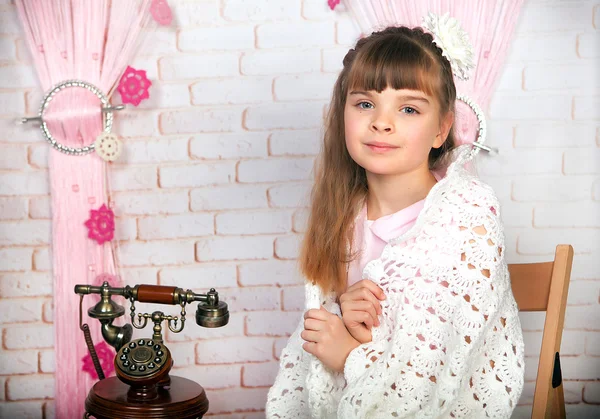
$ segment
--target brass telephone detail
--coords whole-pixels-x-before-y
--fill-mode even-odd
[[[128,385],[127,398],[131,403],[140,403],[159,399],[159,392],[168,390],[171,380],[168,374],[173,364],[170,352],[163,340],[162,323],[166,322],[170,332],[179,333],[184,329],[186,321],[186,308],[190,303],[198,302],[195,316],[197,324],[203,327],[213,328],[225,326],[229,320],[227,304],[219,300],[219,294],[212,288],[205,294],[198,294],[191,291],[171,286],[141,285],[118,287],[112,287],[105,281],[102,286],[76,285],[74,290],[80,297],[80,327],[83,331],[87,345],[100,381],[105,378],[93,345],[88,325],[83,323],[82,315],[83,307],[83,296],[90,294],[100,294],[100,301],[88,310],[88,315],[100,321],[102,335],[105,341],[116,349],[117,353],[114,361],[116,374],[119,380]],[[181,309],[179,316],[167,315],[160,311],[149,313],[136,313],[135,301],[139,302],[172,305],[179,305]],[[130,301],[130,322],[122,326],[112,325],[115,319],[125,314],[125,309],[112,300],[111,296],[120,296]],[[151,338],[132,340],[133,327],[140,329],[146,327],[149,319],[153,324],[153,333]]]

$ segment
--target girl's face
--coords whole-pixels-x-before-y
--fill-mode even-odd
[[[428,170],[428,156],[432,147],[440,148],[447,136],[453,121],[453,115],[450,111],[447,117],[440,122],[438,102],[433,97],[416,90],[386,88],[383,92],[353,90],[349,91],[344,112],[346,146],[352,159],[368,172],[377,175],[397,175],[422,170]]]

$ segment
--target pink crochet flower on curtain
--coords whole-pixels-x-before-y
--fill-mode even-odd
[[[102,286],[105,281],[107,281],[111,287],[122,287],[121,279],[119,276],[102,273],[103,274],[97,275],[90,285],[94,286],[98,286],[98,287]],[[101,296],[96,294],[92,294],[92,299],[94,300],[94,304],[98,303],[101,299]]]
[[[128,66],[119,83],[118,90],[122,98],[123,103],[130,103],[137,107],[142,100],[149,98],[149,88],[152,84],[150,80],[147,78],[145,70],[137,70],[129,66]]]
[[[164,26],[170,25],[172,20],[172,14],[171,9],[166,0],[153,0],[150,7],[150,12],[155,21]]]
[[[336,6],[340,3],[340,0],[328,0],[328,4],[331,10],[334,10]]]
[[[88,229],[88,237],[98,242],[98,244],[102,244],[113,239],[115,227],[114,220],[114,214],[112,210],[108,208],[104,204],[97,210],[91,210],[90,218],[85,223],[85,225]]]
[[[92,283],[93,286],[102,286],[102,284],[106,281],[113,287],[120,287],[121,283],[120,278],[117,276],[103,273],[103,274],[98,275]]]
[[[105,377],[109,377],[110,375],[114,373],[114,359],[115,353],[112,348],[104,341],[94,346],[99,359],[100,364],[104,373]],[[94,367],[92,359],[89,353],[82,358],[82,371],[87,372],[92,378],[96,380],[99,378]]]

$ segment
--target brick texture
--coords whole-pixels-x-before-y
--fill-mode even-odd
[[[197,381],[208,391],[211,419],[263,419],[266,394],[277,372],[280,353],[302,317],[305,281],[299,271],[297,257],[307,220],[314,161],[321,148],[323,117],[344,56],[360,34],[342,3],[332,12],[324,0],[169,0],[175,19],[172,27],[149,31],[131,65],[145,70],[152,81],[151,97],[137,108],[129,107],[115,116],[114,131],[123,138],[124,152],[108,171],[108,184],[114,193],[120,273],[128,286],[143,283],[175,286],[201,293],[215,287],[232,312],[228,326],[215,329],[199,328],[192,319],[196,307],[188,306],[189,320],[181,333],[164,333],[176,363],[172,373]],[[480,155],[477,167],[482,178],[494,188],[501,202],[506,238],[506,255],[509,262],[550,261],[557,243],[572,243],[575,254],[561,349],[568,417],[600,417],[600,240],[600,96],[598,88],[600,5],[592,1],[526,1],[498,85],[487,112],[490,145],[500,148],[497,156]],[[36,126],[15,126],[14,118],[35,113],[42,96],[13,0],[0,1],[0,221],[0,418],[54,419],[55,370],[50,191],[48,177],[48,148]],[[526,342],[526,387],[514,417],[530,417],[534,384],[545,313],[520,313]],[[145,304],[148,310],[160,309],[176,316],[178,309]]]

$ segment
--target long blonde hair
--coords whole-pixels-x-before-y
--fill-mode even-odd
[[[346,149],[344,113],[348,91],[355,89],[380,92],[387,88],[420,90],[438,99],[441,116],[454,109],[456,90],[449,62],[434,43],[431,35],[420,28],[391,27],[359,40],[354,48],[347,53],[343,61],[343,68],[335,84],[332,98],[325,124],[324,139],[321,152],[315,168],[315,181],[311,195],[311,207],[307,231],[304,237],[299,260],[301,273],[310,281],[319,286],[326,292],[334,291],[339,295],[345,291],[347,282],[347,265],[353,257],[351,246],[354,220],[360,208],[360,204],[366,197],[368,188],[365,170],[353,160]],[[429,155],[429,167],[433,169],[455,144],[452,128],[442,147],[432,149]]]

